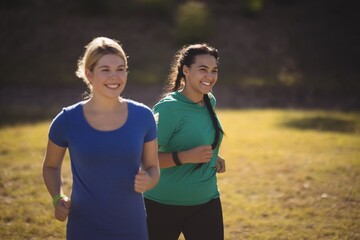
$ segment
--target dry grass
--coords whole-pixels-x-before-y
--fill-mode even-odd
[[[220,154],[227,160],[227,173],[219,175],[219,185],[221,192],[224,214],[226,240],[257,239],[360,239],[360,114],[324,111],[246,110],[221,110],[218,114],[223,124],[226,133]],[[12,126],[3,126],[0,131],[0,239],[52,239],[56,240],[65,238],[65,224],[53,220],[51,201],[41,178],[41,165],[44,152],[49,121],[37,123]],[[64,173],[65,185],[69,192],[71,182],[67,156]]]
[[[222,120],[227,136],[224,141],[221,154],[227,159],[227,173],[219,176],[219,183],[222,194],[225,222],[226,239],[353,239],[360,238],[360,226],[359,222],[360,212],[360,114],[345,114],[336,112],[263,110],[255,111],[223,111],[219,114]],[[310,119],[321,119],[304,126],[300,123],[308,123]],[[332,124],[335,118],[338,124]]]

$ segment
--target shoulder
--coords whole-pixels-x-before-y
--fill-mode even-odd
[[[154,112],[163,111],[163,110],[167,111],[167,110],[171,111],[175,111],[175,108],[174,108],[178,103],[177,99],[174,97],[174,93],[169,93],[169,94],[161,99],[155,104],[153,108]]]
[[[128,108],[131,112],[132,111],[141,116],[148,116],[153,115],[152,110],[148,106],[144,104],[130,99],[126,99],[126,101],[128,104]]]
[[[140,102],[135,101],[135,100],[128,99],[124,100],[127,102],[129,108],[131,108],[141,111],[151,111],[151,109],[146,105]]]
[[[81,110],[84,103],[84,101],[80,101],[82,102],[78,102],[74,104],[63,108],[62,111],[63,112],[67,113],[71,113]]]
[[[53,121],[61,119],[69,118],[67,117],[70,116],[79,111],[82,109],[82,106],[84,102],[79,102],[72,105],[65,107],[63,107],[62,111],[58,113],[56,117],[55,117]]]

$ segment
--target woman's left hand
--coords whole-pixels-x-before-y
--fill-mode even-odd
[[[219,156],[217,157],[216,166],[216,171],[219,173],[224,173],[226,171],[225,160]]]
[[[147,172],[143,170],[139,170],[136,176],[135,177],[135,181],[134,188],[136,192],[141,193],[142,193],[149,189],[150,183],[151,178]]]

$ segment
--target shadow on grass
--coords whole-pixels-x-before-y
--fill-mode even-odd
[[[296,119],[285,122],[281,124],[286,127],[294,128],[302,130],[313,130],[329,132],[352,133],[356,133],[357,131],[357,125],[355,121],[342,119],[333,117],[325,117],[319,116],[317,117],[308,117],[300,119]]]

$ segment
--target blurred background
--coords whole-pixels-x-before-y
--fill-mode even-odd
[[[76,63],[82,53],[86,44],[96,37],[104,36],[119,40],[122,44],[129,58],[129,80],[124,96],[151,105],[158,99],[167,76],[172,57],[178,48],[187,43],[207,42],[218,49],[220,53],[220,64],[219,81],[214,90],[220,108],[265,108],[269,107],[294,108],[313,108],[349,110],[358,110],[360,106],[360,28],[357,23],[357,9],[354,1],[328,0],[217,0],[192,1],[178,0],[134,0],[128,1],[106,0],[2,0],[0,4],[0,53],[1,57],[0,108],[7,118],[0,121],[18,121],[35,115],[40,118],[49,116],[49,112],[43,112],[44,108],[49,109],[51,115],[59,111],[60,107],[81,99],[85,86],[75,75]]]

